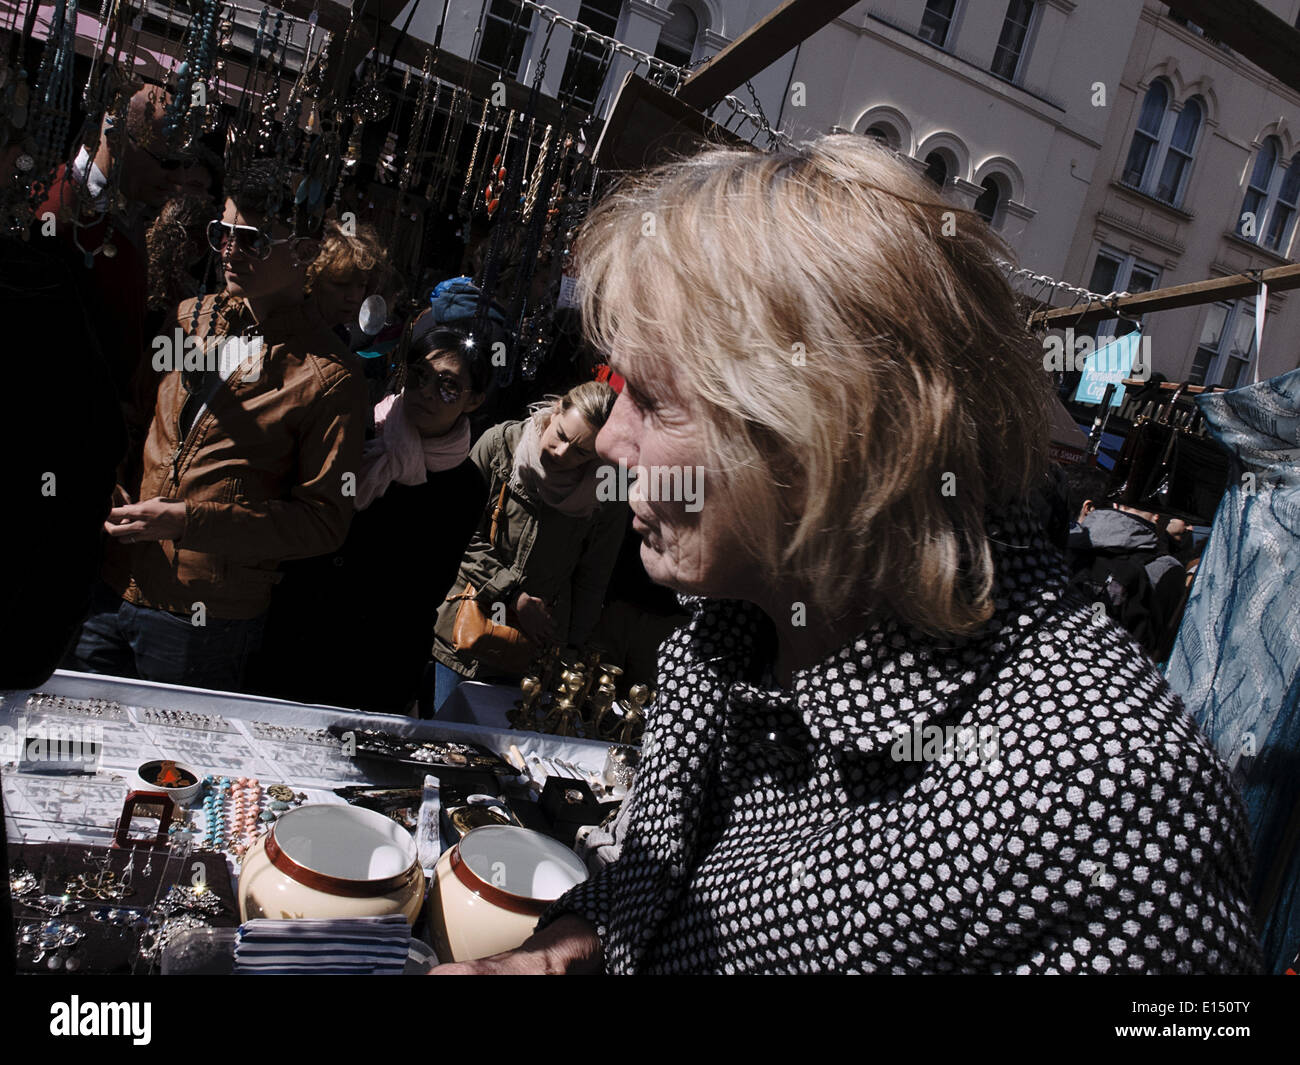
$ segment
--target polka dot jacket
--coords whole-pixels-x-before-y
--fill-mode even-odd
[[[610,973],[1256,973],[1262,964],[1245,897],[1250,863],[1243,806],[1228,773],[1155,667],[1121,629],[1066,593],[1061,560],[1025,511],[1008,512],[995,524],[996,614],[980,635],[961,641],[934,639],[890,621],[873,628],[782,690],[771,681],[772,625],[749,603],[683,598],[694,618],[660,647],[659,698],[652,709],[639,777],[620,814],[622,843],[617,860],[549,908],[539,927],[570,911],[596,925]]]

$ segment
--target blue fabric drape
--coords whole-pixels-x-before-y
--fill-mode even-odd
[[[1168,666],[1168,679],[1231,768],[1248,806],[1256,864],[1251,889],[1267,970],[1280,973],[1300,948],[1300,609],[1296,609],[1300,579],[1300,369],[1242,389],[1198,397],[1212,435],[1232,454],[1232,470]]]

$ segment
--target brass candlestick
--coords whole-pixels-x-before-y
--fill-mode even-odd
[[[520,682],[522,698],[514,703],[514,708],[506,714],[511,727],[522,730],[536,730],[535,710],[542,691],[541,681],[537,676],[527,675]]]
[[[657,693],[642,684],[631,685],[626,702],[622,705],[623,719],[617,731],[617,742],[631,744],[638,743],[645,727],[645,708],[654,698]]]
[[[602,677],[596,689],[591,698],[591,725],[588,731],[590,736],[599,737],[604,737],[609,726],[608,718],[615,703],[616,690],[613,683]]]

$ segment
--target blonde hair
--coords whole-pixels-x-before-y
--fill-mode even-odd
[[[930,633],[968,634],[992,615],[993,564],[985,521],[986,507],[1027,498],[1045,467],[1048,387],[1041,352],[995,259],[1010,254],[975,213],[952,206],[890,151],[864,136],[824,136],[798,150],[768,153],[716,148],[629,179],[598,203],[575,243],[585,330],[620,372],[679,392],[703,421],[709,464],[719,473],[711,504],[728,508],[766,577],[790,576],[830,617],[883,609]]]
[[[539,428],[544,428],[554,413],[562,413],[574,407],[592,427],[598,430],[604,426],[617,400],[617,393],[607,383],[593,380],[576,385],[562,396],[548,395],[544,400],[530,405],[530,414],[537,420]]]
[[[382,246],[378,232],[367,223],[356,223],[352,233],[345,232],[337,221],[331,220],[326,225],[319,253],[309,264],[307,271],[306,292],[312,293],[315,283],[322,277],[330,283],[343,284],[358,274],[376,275],[372,284],[374,288],[381,288],[387,284],[391,271],[386,251]]]

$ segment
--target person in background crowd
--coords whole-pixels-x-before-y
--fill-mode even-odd
[[[1171,522],[1179,535],[1187,526],[1179,519],[1167,519],[1158,514],[1115,503],[1095,503],[1090,499],[1084,501],[1069,539],[1069,558],[1074,584],[1091,602],[1101,602],[1109,615],[1131,633],[1146,652],[1154,657],[1184,597],[1186,572],[1167,529]]]
[[[1163,678],[1125,632],[1068,592],[1066,570],[1033,497],[1044,479],[1050,385],[1023,310],[998,264],[1008,251],[973,211],[944,227],[954,207],[886,147],[849,133],[770,153],[716,148],[627,179],[597,204],[576,241],[585,327],[626,383],[596,442],[600,457],[636,469],[705,467],[703,506],[630,494],[648,576],[678,591],[694,616],[660,648],[659,686],[635,783],[610,830],[618,856],[551,906],[520,949],[433,972],[788,973],[1256,973],[1261,959],[1247,896],[1251,860],[1243,804],[1227,769]],[[791,368],[792,344],[808,351],[807,368]],[[654,240],[642,235],[646,211],[658,220]]]
[[[112,125],[106,115],[94,155],[83,145],[72,164],[60,166],[44,200],[36,212],[37,232],[57,241],[67,253],[112,371],[120,401],[130,404],[136,371],[149,349],[146,318],[147,278],[145,234],[149,217],[177,192],[172,179],[180,159],[168,153],[161,131],[168,94],[160,87],[145,85],[131,95],[124,124]],[[110,202],[115,179],[126,206],[119,212]],[[53,227],[47,226],[47,215],[53,215]]]
[[[466,330],[472,325],[473,301],[440,301],[416,323],[398,393],[386,396],[375,409],[376,433],[365,445],[358,484],[357,511],[344,546],[330,556],[289,564],[273,599],[266,638],[252,684],[256,690],[279,697],[387,713],[408,713],[417,697],[429,659],[436,609],[448,594],[471,535],[483,513],[488,488],[469,457],[471,438],[468,416],[482,403],[491,377],[489,332],[475,339]]]
[[[151,335],[156,335],[163,318],[173,314],[179,303],[198,296],[201,283],[199,268],[212,252],[207,239],[207,226],[220,213],[204,197],[184,193],[168,200],[148,230],[146,237],[148,260],[148,307],[151,313]]]
[[[144,453],[142,481],[123,492],[129,501],[112,509],[105,527],[111,539],[101,587],[66,667],[225,690],[238,690],[250,654],[257,645],[282,561],[327,553],[342,544],[354,508],[350,487],[359,473],[366,412],[365,390],[353,357],[342,348],[305,295],[305,267],[319,247],[313,233],[292,231],[267,205],[294,202],[273,163],[249,163],[209,237],[222,256],[226,293],[180,304],[173,324],[184,335],[226,345],[218,364],[198,372],[176,369],[165,372]]]
[[[171,171],[171,182],[176,194],[198,196],[218,205],[224,169],[221,158],[204,144],[196,142],[186,155],[175,160],[177,164]]]
[[[391,269],[377,232],[367,223],[354,223],[354,232],[347,232],[337,221],[328,221],[320,253],[307,270],[307,290],[322,316],[341,338],[350,343],[350,335],[360,335],[357,324],[360,308],[367,296],[382,292],[388,286]]]
[[[471,458],[487,485],[487,506],[461,563],[452,590],[461,594],[469,582],[484,613],[492,616],[494,603],[503,603],[521,631],[540,649],[549,644],[582,648],[594,631],[622,538],[625,503],[599,500],[595,440],[617,397],[608,384],[592,381],[579,385],[522,421],[504,423],[488,430],[472,449]],[[490,675],[479,662],[453,648],[453,632],[460,601],[450,598],[439,607],[433,653],[437,662],[434,701],[435,712],[461,679]],[[496,522],[491,516],[501,502]]]

